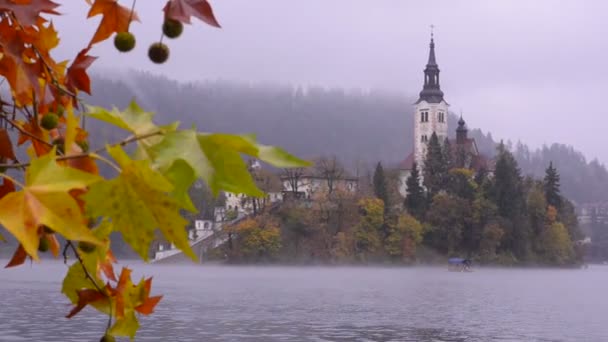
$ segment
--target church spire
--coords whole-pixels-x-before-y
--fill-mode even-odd
[[[424,82],[423,89],[420,93],[420,97],[417,103],[424,101],[431,103],[439,103],[443,101],[443,93],[440,88],[439,81],[439,69],[436,61],[435,50],[434,35],[431,30],[431,37],[429,55],[428,61],[426,67],[424,71]]]

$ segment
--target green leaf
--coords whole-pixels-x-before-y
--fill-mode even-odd
[[[215,194],[221,190],[253,196],[264,196],[263,192],[258,189],[249,172],[241,154],[246,154],[260,159],[278,167],[291,167],[306,166],[310,164],[293,156],[279,148],[256,144],[251,135],[209,134],[198,133],[193,130],[181,130],[167,133],[162,141],[149,149],[149,155],[155,156],[154,163],[160,170],[167,170],[177,160],[183,160],[193,169],[197,176],[205,180]]]
[[[112,335],[119,336],[127,336],[133,341],[137,331],[139,327],[139,323],[135,315],[134,310],[125,310],[125,314],[122,318],[116,319],[115,323],[108,332]]]
[[[114,108],[110,111],[102,107],[92,106],[87,106],[87,115],[136,134],[143,134],[152,132],[159,129],[152,121],[154,114],[149,112],[144,112],[133,100],[125,110],[121,111],[116,108]]]
[[[196,181],[196,175],[193,169],[182,159],[177,159],[163,175],[173,184],[174,188],[172,192],[172,197],[185,209],[196,214],[198,211],[192,202],[189,195],[188,191],[193,183]]]
[[[67,296],[74,305],[78,302],[77,290],[86,289],[96,289],[96,288],[92,281],[88,279],[83,269],[83,265],[88,270],[90,270],[90,274],[101,289],[104,285],[103,281],[97,276],[97,267],[98,257],[95,253],[87,254],[82,253],[81,258],[84,264],[80,264],[80,262],[76,261],[70,266],[66,275],[63,281],[61,292]]]
[[[116,230],[122,233],[125,240],[146,262],[149,258],[148,254],[150,244],[154,238],[154,232],[156,228],[160,229],[167,240],[173,243],[187,255],[196,260],[195,256],[189,245],[186,230],[187,221],[181,217],[180,210],[183,206],[171,196],[171,192],[175,190],[170,181],[160,173],[151,168],[149,161],[144,160],[138,161],[129,159],[125,152],[119,147],[109,147],[108,152],[118,163],[122,169],[121,174],[112,180],[94,183],[84,197],[88,211],[92,216],[108,217],[112,222]]]

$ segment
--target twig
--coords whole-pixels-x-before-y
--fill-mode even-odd
[[[108,147],[104,147],[96,150],[92,152],[86,153],[82,153],[67,155],[60,156],[55,159],[58,161],[63,161],[72,159],[76,159],[89,157],[98,159],[102,161],[109,161],[105,158],[99,156],[99,153],[106,151]],[[122,146],[126,145],[133,142],[144,139],[154,136],[163,134],[163,131],[157,131],[148,133],[137,136],[132,136],[122,141],[110,145],[111,147]],[[21,168],[29,166],[32,163],[15,163],[13,164],[0,164],[0,168],[4,168],[8,169],[15,168]],[[110,166],[114,164],[110,162]],[[10,124],[15,125],[14,122]]]
[[[110,297],[96,282],[87,269],[75,246],[74,245],[71,240],[67,240],[66,249],[67,249],[68,245],[72,250],[75,256],[82,267],[84,273],[86,278],[91,281],[98,292],[105,296],[108,302],[110,310],[108,322],[107,326],[106,331],[110,329],[112,321],[112,307]]]
[[[53,146],[52,144],[26,131],[18,125],[11,120],[6,120],[7,122],[11,124],[11,126],[15,128],[21,133],[39,142],[48,146]]]

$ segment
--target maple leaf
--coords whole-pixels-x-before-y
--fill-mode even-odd
[[[102,301],[106,302],[108,301],[107,296],[103,293],[95,289],[81,289],[76,291],[78,298],[77,304],[70,312],[65,318],[71,318],[83,309],[87,305]]]
[[[212,26],[220,28],[221,27],[215,17],[211,6],[207,0],[169,0],[165,6],[164,9],[165,14],[168,18],[189,24],[191,23],[191,16],[193,16]]]
[[[21,145],[30,140],[35,151],[38,156],[44,155],[50,153],[51,147],[47,144],[43,143],[43,141],[46,141],[46,136],[44,131],[40,127],[37,120],[33,119],[26,123],[18,121],[14,121],[12,122],[23,130],[23,131],[28,133],[27,135],[20,131],[18,140],[17,144]]]
[[[85,92],[91,95],[90,79],[85,70],[98,58],[91,56],[87,55],[90,48],[87,48],[80,51],[75,59],[67,70],[66,79],[66,86],[69,90],[73,91],[80,90]]]
[[[57,15],[60,14],[54,10],[60,5],[50,0],[0,0],[0,10],[8,11],[12,11],[16,18],[22,26],[32,26],[37,23],[41,13],[44,13]]]
[[[159,228],[167,240],[173,243],[194,260],[197,259],[189,245],[185,228],[188,222],[180,214],[181,205],[169,195],[174,187],[162,174],[152,169],[149,162],[145,160],[131,160],[121,148],[117,147],[108,147],[108,152],[118,163],[122,170],[119,176],[113,179],[92,184],[84,198],[86,202],[87,212],[94,216],[108,217],[112,222],[116,230],[121,232],[125,240],[146,262],[149,257],[149,246],[154,237],[155,228]]]
[[[111,335],[124,336],[128,336],[133,339],[138,328],[139,324],[135,316],[135,312],[147,315],[153,312],[154,308],[162,298],[162,296],[149,297],[152,278],[141,280],[137,285],[134,285],[131,279],[131,270],[123,267],[116,287],[112,293],[115,297],[115,309],[116,323],[110,330]]]
[[[258,144],[250,136],[244,135],[216,134],[208,134],[198,133],[193,130],[182,130],[166,133],[162,141],[151,148],[151,153],[154,157],[154,163],[161,170],[169,170],[177,160],[183,160],[194,170],[197,176],[203,178],[209,185],[215,194],[222,190],[254,196],[261,196],[264,194],[256,186],[242,158],[241,153],[260,159],[278,167],[297,167],[308,166],[309,163],[292,156],[280,148]]]
[[[24,263],[27,257],[27,254],[21,244],[20,243],[10,260],[5,267],[6,268],[14,267],[20,265]]]
[[[95,0],[88,14],[89,18],[100,14],[103,16],[98,28],[91,41],[89,47],[96,43],[104,40],[110,37],[113,33],[120,32],[124,32],[128,31],[130,21],[140,21],[136,12],[132,13],[130,8],[125,7],[119,4],[117,0]]]
[[[79,133],[78,128],[78,120],[73,113],[72,105],[68,105],[66,119],[65,141],[64,142],[66,156],[83,153],[82,149],[76,142]],[[98,174],[99,173],[97,165],[94,159],[89,156],[69,159],[65,162],[70,167],[94,174]]]
[[[0,61],[0,73],[8,80],[12,90],[20,103],[23,104],[29,103],[32,99],[32,91],[39,95],[40,91],[40,87],[38,83],[38,74],[36,68],[40,64],[32,63],[26,63],[24,56],[26,53],[26,43],[31,43],[31,39],[26,32],[15,26],[15,23],[10,23],[8,19],[4,18],[0,21],[0,45],[2,48],[3,57]]]
[[[85,224],[77,203],[67,192],[73,189],[82,189],[95,182],[99,181],[100,177],[70,168],[59,166],[54,159],[55,149],[49,154],[33,160],[25,175],[25,185],[20,191],[9,193],[0,200],[0,222],[23,246],[25,250],[34,260],[38,260],[37,250],[39,243],[38,228],[42,225],[46,225],[69,240],[85,241],[100,244],[99,240],[93,235]]]
[[[13,149],[12,143],[6,129],[0,129],[0,159],[9,160],[16,160],[16,158]]]

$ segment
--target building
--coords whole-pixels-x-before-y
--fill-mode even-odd
[[[415,102],[414,119],[414,149],[399,165],[399,193],[405,197],[407,193],[407,187],[406,183],[415,162],[421,173],[427,152],[428,143],[433,133],[437,135],[439,142],[444,144],[448,136],[448,110],[450,105],[445,101],[443,92],[440,86],[440,71],[436,59],[434,38],[432,33],[428,59],[424,72],[424,79],[423,88],[419,95],[419,99]],[[479,152],[474,139],[468,137],[468,130],[465,122],[461,115],[456,132],[456,140],[448,140],[450,144],[452,157],[458,168],[489,169],[489,162]]]
[[[324,177],[316,174],[311,167],[307,169],[291,170],[281,175],[281,181],[283,185],[283,190],[284,196],[294,195],[299,198],[310,199],[315,193],[326,192],[337,190],[352,192],[356,191],[358,187],[358,178],[342,173],[333,177]]]

